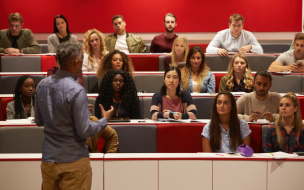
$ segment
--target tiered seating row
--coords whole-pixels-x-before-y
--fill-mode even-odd
[[[282,53],[288,50],[289,50],[291,44],[287,43],[261,43],[260,45],[262,46],[264,53]],[[189,49],[190,49],[195,46],[199,46],[200,47],[206,52],[207,46],[208,48],[209,43],[189,43]],[[40,45],[42,49],[42,53],[49,53],[48,50],[48,45],[46,44],[38,44]],[[144,45],[146,45],[146,49],[145,53],[149,53],[150,49],[151,43],[148,43]]]
[[[138,124],[132,123],[109,123],[110,126],[116,130],[119,138],[119,152],[122,153],[194,153],[202,151],[202,139],[201,134],[206,123],[159,123],[157,124],[149,122],[145,124],[137,123]],[[0,129],[0,153],[41,153],[42,147],[41,147],[44,137],[43,127],[28,127],[30,126],[8,127],[2,126]],[[268,126],[254,125],[249,125],[252,131],[251,136],[251,146],[255,153],[262,152],[262,142],[264,134],[262,128],[266,128]],[[11,139],[15,139],[13,144]],[[98,147],[100,151],[103,147]]]
[[[275,92],[282,93],[293,92],[297,93],[300,92],[304,92],[304,75],[300,74],[282,75],[272,75],[273,80],[272,83],[273,84],[270,91]],[[136,72],[134,76],[134,80],[138,91],[143,91],[147,93],[154,93],[159,92],[163,83],[163,72]],[[46,76],[46,72],[39,72],[29,73],[23,72],[25,73],[0,73],[0,94],[13,94],[16,83],[19,77],[26,74],[32,75],[35,80],[37,84]],[[87,93],[98,93],[98,82],[95,73],[83,73],[83,85]],[[215,92],[218,93],[219,89],[221,78],[227,74],[226,72],[213,72],[214,77],[215,75],[216,88]]]
[[[55,66],[55,56],[49,55],[44,55],[39,55],[12,56],[1,56],[0,63],[1,61],[1,72],[47,72],[51,68]],[[129,56],[133,63],[135,71],[164,71],[163,62],[164,57],[165,59],[166,54],[130,54]],[[260,69],[264,69],[267,70],[271,63],[276,60],[279,55],[277,54],[247,54],[251,70],[256,71]],[[206,54],[206,61],[212,72],[217,71],[227,71],[229,63],[233,55],[223,58],[218,55]]]

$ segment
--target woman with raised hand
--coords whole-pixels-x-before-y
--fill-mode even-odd
[[[302,120],[299,101],[297,97],[294,93],[290,92],[281,98],[279,107],[280,113],[278,118],[275,123],[269,126],[266,130],[264,141],[264,152],[273,152],[282,151],[287,153],[300,152],[304,152],[304,125]]]
[[[219,152],[223,153],[232,152],[238,152],[238,147],[242,144],[246,144],[250,147],[250,137],[251,131],[247,123],[243,120],[238,118],[237,112],[236,101],[233,95],[229,92],[221,92],[216,95],[212,108],[211,121],[205,125],[202,135],[202,140],[203,152]]]
[[[7,119],[25,119],[29,117],[34,117],[35,90],[36,86],[35,80],[30,76],[28,75],[24,75],[19,78],[15,87],[14,94],[14,100],[8,103],[6,108],[7,114]]]
[[[77,41],[77,37],[74,35],[69,31],[69,27],[67,19],[62,15],[57,15],[54,19],[54,34],[51,34],[48,38],[48,47],[49,53],[56,53],[58,48],[59,44],[66,41]]]
[[[196,107],[193,102],[191,95],[188,91],[180,91],[181,73],[178,67],[170,67],[165,71],[164,78],[164,83],[160,91],[154,94],[152,98],[152,103],[150,111],[151,112],[152,120],[157,120],[158,118],[162,118],[183,119],[196,119],[196,115],[197,111]]]
[[[202,48],[198,46],[194,46],[196,47],[191,48],[187,56],[186,66],[182,69],[182,81],[181,90],[189,91],[191,93],[215,93],[215,79],[214,75],[210,72],[210,68],[207,66],[204,52]]]
[[[83,44],[84,54],[82,71],[85,72],[96,72],[98,67],[101,63],[101,61],[105,55],[107,53],[104,39],[104,35],[99,31],[95,29],[91,29],[93,30],[88,30],[85,34],[85,39],[84,37]]]
[[[225,91],[234,92],[250,92],[254,91],[253,82],[253,78],[251,74],[251,70],[250,70],[248,61],[247,57],[243,54],[239,53],[236,53],[232,58],[229,64],[228,68],[228,72],[226,76],[222,77],[220,84],[219,92]]]
[[[188,53],[189,49],[188,42],[187,38],[183,36],[178,36],[175,40],[173,44],[172,50],[170,54],[169,54],[165,57],[163,62],[164,66],[164,70],[166,70],[171,66],[177,67],[179,62],[186,62],[186,60]]]
[[[128,117],[131,119],[141,119],[141,112],[139,99],[137,95],[137,92],[135,84],[129,72],[122,70],[112,69],[105,74],[102,80],[99,90],[99,95],[96,100],[95,105],[95,115],[99,120],[101,117],[101,111],[98,104],[101,104],[105,109],[109,109],[112,105],[114,108],[114,113],[112,117],[118,118],[119,117]]]

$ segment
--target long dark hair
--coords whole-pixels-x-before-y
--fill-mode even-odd
[[[212,151],[215,151],[220,150],[220,145],[222,140],[221,137],[221,125],[220,127],[221,122],[217,110],[217,101],[219,96],[221,95],[225,95],[229,97],[231,102],[231,107],[232,109],[230,115],[229,128],[230,126],[230,149],[233,150],[237,150],[237,148],[241,143],[242,145],[242,140],[240,126],[240,121],[237,114],[237,110],[236,101],[234,97],[230,92],[225,91],[217,94],[214,101],[212,108],[212,113],[210,127],[210,144]]]
[[[62,18],[66,23],[66,28],[67,34],[71,34],[71,32],[69,30],[68,22],[66,18],[62,15],[57,15],[54,19],[54,33],[58,33],[59,31],[56,25],[56,19],[58,18]]]
[[[173,70],[177,72],[179,79],[180,83],[181,81],[181,73],[179,68],[178,67],[174,67],[172,66],[167,69],[166,70],[164,74],[164,80],[166,76],[166,75],[169,71],[173,71]],[[164,86],[162,86],[160,91],[163,96],[167,95],[167,88],[165,84],[162,85]],[[181,96],[180,85],[181,84],[179,84],[176,89],[176,94],[179,98]]]
[[[20,90],[21,87],[22,89],[22,85],[26,79],[27,80],[29,78],[33,79],[33,80],[35,83],[36,84],[35,80],[29,75],[24,75],[19,78],[15,87],[14,93],[14,97],[15,105],[14,103],[15,113],[14,117],[15,119],[20,118],[22,118],[24,111],[22,104],[21,96],[22,94]],[[33,105],[34,107],[35,99],[35,95],[34,95],[32,97]],[[35,92],[33,93],[35,94]]]
[[[112,105],[113,101],[113,96],[112,83],[115,76],[115,75],[120,74],[124,79],[124,85],[121,94],[121,103],[124,108],[129,112],[131,112],[132,115],[137,113],[140,109],[140,104],[139,99],[137,95],[137,91],[136,86],[133,80],[133,79],[129,73],[123,70],[118,70],[114,69],[107,72],[104,76],[100,85],[99,90],[99,95],[101,99],[104,103],[104,106],[103,104],[105,110],[109,110]]]

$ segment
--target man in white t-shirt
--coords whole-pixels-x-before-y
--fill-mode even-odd
[[[293,50],[289,50],[280,55],[270,66],[268,69],[269,71],[280,72],[286,71],[299,72],[304,72],[304,33],[299,33],[295,35],[293,47],[295,48]],[[303,60],[303,63],[302,61],[298,60]]]
[[[106,47],[109,52],[115,50],[113,49],[119,50],[125,53],[144,53],[146,49],[146,47],[141,37],[135,35],[127,32],[126,31],[125,26],[126,28],[126,23],[124,20],[123,16],[119,15],[115,15],[112,19],[113,28],[117,32],[115,33],[105,37],[105,41]]]

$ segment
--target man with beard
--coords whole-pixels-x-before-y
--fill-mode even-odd
[[[117,32],[115,33],[105,37],[105,43],[106,47],[109,52],[113,51],[114,49],[119,50],[127,54],[132,53],[144,53],[146,49],[146,47],[141,37],[135,35],[127,32],[126,31],[125,26],[126,28],[126,23],[122,15],[115,15],[112,19],[113,28]]]
[[[263,53],[263,49],[262,48],[252,33],[243,29],[244,23],[244,19],[242,15],[238,14],[234,14],[230,16],[229,21],[229,29],[226,29],[219,32],[217,34],[213,39],[208,46],[206,50],[207,53],[218,54],[222,57],[226,57],[228,56],[228,52],[239,52],[244,54],[245,53],[249,51],[253,52],[254,53]]]
[[[174,31],[176,26],[177,26],[176,20],[176,16],[174,14],[170,13],[169,13],[165,15],[164,20],[164,24],[166,31],[166,33],[155,36],[151,43],[150,53],[169,53],[172,51],[172,47],[175,39],[178,37],[175,33]]]
[[[255,88],[255,92],[247,93],[241,96],[237,101],[237,107],[238,117],[248,122],[256,121],[261,118],[265,118],[267,120],[271,122],[275,121],[279,114],[279,104],[281,97],[277,92],[268,92],[272,85],[272,77],[268,71],[264,70],[259,70],[254,77],[253,85]]]
[[[270,66],[268,70],[270,71],[279,72],[287,71],[298,72],[304,72],[304,33],[299,33],[295,35],[293,46],[295,48],[293,49],[285,52],[278,57]],[[300,61],[298,60],[302,60],[302,62]]]

